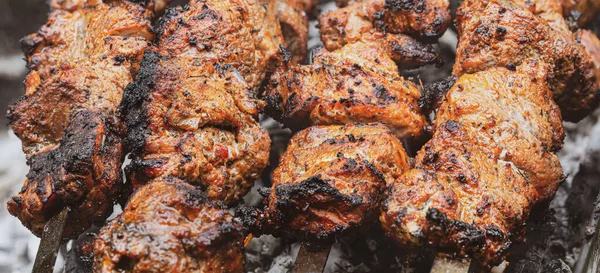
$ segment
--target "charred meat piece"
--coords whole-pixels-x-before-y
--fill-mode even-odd
[[[145,14],[145,9],[139,5],[124,1],[114,5],[101,4],[72,12],[61,10],[53,11],[50,15],[47,23],[36,33],[28,35],[21,41],[27,63],[27,67],[31,70],[38,73],[41,80],[45,80],[58,70],[63,63],[84,60],[103,55],[119,56],[124,60],[126,59],[135,64],[141,59],[142,54],[148,43],[154,37],[150,31],[150,22]],[[131,67],[135,70],[136,66]]]
[[[595,73],[596,85],[595,89],[600,89],[600,40],[592,31],[581,29],[576,32],[577,38],[585,49],[589,57],[592,61],[593,65],[593,69]]]
[[[102,60],[96,59],[61,65],[61,70],[39,85],[33,83],[40,81],[35,72],[28,77],[27,82],[29,88],[26,94],[15,105],[11,106],[8,116],[15,134],[21,139],[31,169],[20,193],[9,201],[8,207],[11,214],[16,215],[35,235],[40,236],[45,222],[64,207],[69,206],[73,211],[70,216],[63,236],[70,238],[75,237],[94,222],[102,222],[111,213],[113,204],[119,190],[121,178],[120,168],[124,154],[122,150],[123,126],[115,116],[116,109],[121,99],[124,88],[131,79],[129,66],[127,62],[116,64],[114,58],[107,57]]]
[[[377,45],[358,42],[346,46],[332,53],[322,49],[317,52],[311,65],[301,65],[286,69],[282,68],[273,75],[267,89],[266,99],[273,114],[288,125],[297,129],[310,124],[319,124],[323,125],[357,123],[381,122],[389,126],[398,137],[416,138],[422,134],[426,121],[420,113],[418,102],[421,92],[413,83],[404,79],[400,76],[396,65]]]
[[[550,25],[543,19],[535,15],[524,5],[505,0],[496,0],[474,1],[467,0],[462,4],[457,12],[457,24],[459,32],[459,41],[456,62],[452,73],[457,76],[467,73],[472,73],[492,67],[505,67],[512,69],[529,59],[535,59],[551,66],[551,70],[547,80],[554,94],[554,98],[560,107],[566,120],[573,121],[579,120],[596,107],[597,103],[595,84],[595,77],[592,62],[582,46],[577,42],[573,34],[558,30]]]
[[[135,189],[153,179],[172,175],[206,188],[211,197],[230,203],[238,200],[243,197],[268,163],[270,143],[269,136],[254,119],[261,107],[261,101],[254,99],[251,91],[234,67],[214,64],[212,60],[184,57],[175,58],[162,56],[153,52],[147,52],[141,64],[141,68],[136,81],[127,88],[120,109],[128,127],[127,146],[131,150],[133,159],[128,171]]]
[[[379,45],[401,68],[408,69],[414,68],[429,64],[442,65],[442,60],[431,45],[424,44],[405,34],[383,31],[375,26],[368,18],[356,12],[347,11],[342,13],[347,16],[348,24],[343,31],[339,30],[338,19],[333,19],[329,17],[330,13],[324,15],[320,17],[321,38],[326,48],[331,51],[340,49],[347,44],[351,44],[360,41]],[[337,31],[343,32],[343,36],[338,36]],[[333,36],[330,29],[335,30]]]
[[[342,45],[347,43],[372,29],[385,33],[397,34],[402,33],[426,42],[433,42],[443,35],[451,20],[449,4],[448,0],[411,0],[407,1],[399,0],[361,0],[354,1],[339,10],[331,11],[319,17],[319,22],[321,33],[321,38],[328,49],[332,50],[333,44]]]
[[[561,148],[564,136],[559,109],[552,99],[552,94],[545,84],[546,75],[541,63],[530,61],[512,71],[505,68],[494,68],[460,77],[446,96],[438,110],[433,138],[417,154],[415,168],[405,174],[394,183],[380,219],[389,236],[404,244],[428,245],[443,250],[474,257],[481,263],[494,265],[502,262],[512,240],[519,239],[532,206],[538,202],[552,197],[563,177],[561,165],[553,152]]]
[[[83,9],[87,7],[99,5],[103,3],[108,4],[113,4],[118,3],[122,1],[128,1],[139,4],[143,6],[147,7],[148,12],[153,13],[159,13],[163,11],[171,0],[50,0],[50,6],[52,9],[56,9],[68,11],[72,12],[74,11]]]
[[[109,5],[101,3],[72,12],[61,10],[54,10],[49,21],[40,31],[25,38],[23,42],[26,58],[31,72],[25,80],[26,94],[9,108],[8,118],[15,133],[21,140],[31,169],[21,191],[8,202],[8,210],[39,237],[46,222],[65,207],[71,207],[71,212],[63,236],[72,239],[94,223],[102,223],[111,212],[113,204],[120,191],[121,173],[120,169],[123,158],[123,140],[125,129],[116,114],[124,89],[131,80],[137,58],[153,37],[149,31],[150,22],[144,15],[144,8],[128,1]]]
[[[565,17],[573,20],[577,21],[580,26],[583,26],[590,22],[600,11],[600,0],[554,0],[559,1],[563,4],[563,12]]]
[[[79,109],[70,111],[69,124],[64,131],[64,135],[56,146],[34,154],[30,154],[28,162],[30,169],[23,187],[20,192],[9,200],[7,206],[10,213],[20,219],[23,224],[33,232],[36,236],[40,236],[47,221],[58,212],[67,206],[71,209],[63,234],[67,238],[74,238],[94,223],[103,224],[104,220],[112,213],[113,202],[118,193],[121,173],[120,168],[123,157],[122,138],[124,131],[119,121],[110,110],[98,110]]]
[[[276,0],[276,11],[278,20],[279,20],[282,33],[287,49],[292,55],[292,60],[294,63],[298,63],[303,60],[307,53],[308,31],[308,14],[315,8],[317,4],[315,0]]]
[[[208,0],[191,0],[188,6],[169,9],[160,20],[158,50],[163,56],[179,56],[183,57],[212,58],[216,62],[231,65],[238,70],[241,75],[252,88],[258,87],[263,80],[267,71],[272,70],[275,64],[279,63],[286,56],[285,44],[277,16],[275,4],[273,1],[266,2],[255,0],[251,1],[237,0],[220,1]]]
[[[409,169],[408,158],[401,144],[387,128],[379,124],[368,124],[358,125],[353,124],[342,126],[314,126],[300,132],[292,138],[289,145],[273,175],[273,187],[264,194],[268,194],[267,204],[264,213],[250,210],[243,213],[244,220],[254,225],[257,233],[270,233],[317,242],[330,240],[342,232],[350,232],[362,227],[367,227],[375,221],[380,208],[387,182],[391,183],[405,171]]]
[[[210,200],[204,193],[183,181],[173,177],[153,182],[141,188],[133,195],[122,213],[101,230],[94,244],[94,272],[200,272],[205,273],[214,272],[233,273],[244,271],[244,256],[243,252],[244,236],[240,223],[220,204]]]
[[[130,65],[124,60],[121,64],[121,59],[117,56],[103,56],[98,58],[70,63],[63,63],[59,70],[46,80],[42,82],[37,73],[33,72],[26,79],[26,94],[13,105],[9,107],[8,117],[11,122],[11,126],[17,136],[21,139],[24,151],[28,157],[39,152],[43,152],[48,149],[53,149],[63,137],[73,111],[80,109],[104,109],[114,112],[120,103],[123,91],[132,78],[130,74]]]

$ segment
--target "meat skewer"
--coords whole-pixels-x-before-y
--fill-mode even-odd
[[[592,61],[583,48],[576,43],[573,35],[560,27],[561,20],[548,21],[551,11],[536,11],[548,17],[537,17],[518,4],[508,1],[465,1],[459,9],[459,51],[454,73],[461,76],[446,95],[437,112],[434,136],[417,155],[415,168],[396,183],[381,219],[382,224],[392,237],[406,244],[425,244],[476,257],[479,263],[497,265],[510,245],[512,238],[517,237],[532,205],[553,195],[562,177],[562,170],[554,152],[560,149],[563,136],[560,111],[551,98],[552,92],[561,107],[575,116],[588,111],[588,105],[572,104],[556,95],[565,78],[587,75],[583,83],[588,88],[595,85],[594,70],[590,65]],[[562,46],[571,46],[571,50],[542,52],[546,42],[521,44],[533,47],[514,57],[510,54],[516,52],[512,42],[526,36],[523,20],[537,24],[536,33],[552,33],[556,36],[541,35],[536,38],[552,40],[563,39]],[[570,60],[583,60],[559,67],[544,61],[561,57],[547,54],[570,55]],[[575,96],[588,96],[591,89],[585,89]],[[495,53],[492,58],[484,57],[485,51]],[[469,74],[464,71],[465,66],[477,71]],[[592,98],[582,103],[592,105],[596,103]],[[497,38],[490,46],[497,50],[482,49]],[[495,34],[489,35],[495,29]]]
[[[408,156],[397,138],[418,139],[423,133],[427,121],[420,113],[418,103],[420,92],[415,85],[399,76],[398,67],[413,67],[437,62],[437,54],[426,46],[402,34],[390,34],[374,28],[371,22],[363,20],[364,29],[356,32],[359,39],[347,39],[342,43],[325,45],[331,52],[321,49],[314,54],[310,64],[282,68],[274,73],[267,89],[266,98],[270,114],[294,129],[300,129],[312,124],[321,125],[339,124],[341,126],[314,126],[300,132],[293,137],[273,176],[273,188],[262,192],[268,200],[265,211],[250,210],[240,212],[247,225],[252,226],[254,233],[273,233],[304,240],[301,250],[311,247],[306,244],[329,244],[334,236],[366,228],[373,223],[373,213],[378,212],[383,196],[383,187],[408,168]],[[318,260],[317,268],[324,268],[328,251],[311,255],[312,260]],[[360,173],[369,170],[380,174],[380,178],[366,176]],[[391,42],[381,45],[373,41],[385,36]],[[352,123],[382,122],[388,129],[380,124],[356,125]],[[321,20],[322,33],[329,27]]]
[[[136,192],[127,205],[123,214],[102,229],[94,248],[95,261],[94,267],[97,272],[131,271],[180,272],[191,269],[203,272],[242,272],[243,262],[241,232],[237,232],[235,238],[227,238],[231,225],[238,227],[236,219],[222,225],[223,211],[202,212],[201,215],[219,215],[200,221],[203,226],[224,225],[204,234],[196,234],[198,220],[190,220],[186,211],[197,211],[202,200],[188,197],[194,186],[204,189],[209,197],[231,205],[241,199],[267,164],[270,140],[266,132],[257,124],[256,119],[264,104],[256,98],[255,91],[269,71],[279,62],[294,62],[287,50],[276,16],[274,1],[208,1],[192,0],[187,6],[169,9],[161,20],[156,46],[145,52],[136,81],[129,85],[119,109],[128,127],[126,143],[132,154],[132,162],[126,171]],[[177,212],[166,217],[161,216],[160,207],[173,207]],[[170,192],[174,197],[153,199],[162,192]],[[156,227],[148,224],[155,218],[166,219],[167,223],[160,221]],[[164,255],[176,255],[182,259],[167,259]],[[162,224],[174,227],[172,231],[163,229]],[[131,238],[140,243],[131,246]]]
[[[120,167],[124,153],[122,148],[123,126],[116,114],[116,108],[121,98],[123,90],[135,74],[138,57],[151,39],[149,15],[145,7],[126,1],[109,5],[103,3],[75,11],[55,10],[51,13],[49,21],[39,32],[28,36],[22,41],[30,73],[25,81],[26,94],[10,108],[8,116],[15,133],[21,140],[31,168],[21,192],[6,204],[10,213],[16,216],[35,234],[39,236],[46,222],[65,207],[71,207],[71,212],[63,236],[71,239],[93,223],[103,222],[112,210],[113,203],[120,190]]]

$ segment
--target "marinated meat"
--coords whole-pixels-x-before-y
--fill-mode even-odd
[[[94,244],[94,272],[166,272],[229,273],[244,272],[244,236],[240,223],[220,204],[211,200],[201,191],[183,181],[173,178],[167,178],[150,183],[139,189],[131,198],[122,214],[113,220],[101,230]]]
[[[133,3],[122,2],[112,6],[101,4],[72,12],[58,10],[53,12],[49,23],[38,32],[24,39],[24,48],[30,72],[25,81],[26,94],[9,108],[8,118],[15,133],[22,141],[24,150],[31,168],[21,191],[8,202],[8,210],[36,235],[40,236],[46,222],[59,212],[67,207],[71,210],[63,236],[67,238],[74,238],[94,223],[101,223],[111,214],[113,204],[121,190],[121,166],[124,156],[123,141],[125,130],[116,112],[126,86],[133,78],[137,60],[152,37],[149,31],[150,22],[143,16],[144,8]]]
[[[53,11],[50,15],[47,23],[36,33],[28,35],[21,41],[28,67],[33,73],[38,73],[41,80],[45,80],[58,70],[63,63],[70,63],[104,55],[114,56],[118,55],[132,63],[137,63],[141,59],[143,51],[154,37],[150,31],[150,22],[145,15],[145,9],[138,5],[125,1],[115,5],[102,4],[71,12],[60,10]]]
[[[475,1],[467,0],[462,4],[457,12],[457,24],[459,35],[456,63],[452,74],[458,76],[468,73],[472,73],[494,67],[505,67],[512,69],[530,59],[534,59],[552,66],[547,80],[554,95],[554,99],[561,108],[564,119],[571,121],[579,121],[598,105],[596,94],[594,69],[592,62],[585,50],[576,40],[573,34],[549,25],[545,20],[532,13],[525,5],[506,0],[495,0]]]
[[[544,64],[533,60],[525,63],[514,71],[506,68],[494,68],[460,77],[445,97],[437,113],[434,136],[417,154],[415,168],[405,174],[394,183],[380,219],[389,236],[404,244],[427,245],[462,255],[470,255],[485,264],[496,265],[502,261],[511,244],[522,232],[530,210],[534,204],[552,197],[563,177],[561,166],[554,152],[561,148],[564,135],[559,109],[552,99],[552,94],[545,84],[545,80],[548,76]]]
[[[84,108],[70,111],[69,123],[64,132],[64,136],[56,146],[30,155],[28,162],[30,169],[23,187],[18,194],[9,200],[7,206],[9,212],[20,219],[23,224],[37,236],[41,236],[45,224],[58,212],[67,206],[71,209],[63,233],[64,238],[75,238],[94,223],[103,224],[105,219],[112,213],[114,201],[119,192],[121,177],[120,168],[123,156],[122,138],[124,131],[119,121],[109,109],[96,109],[90,110]]]
[[[266,3],[255,0],[230,0],[226,1],[198,0],[191,0],[187,6],[169,9],[161,19],[159,30],[159,41],[157,47],[158,52],[165,56],[190,57],[212,59],[219,63],[232,65],[253,89],[258,87],[264,79],[267,71],[273,70],[276,64],[282,61],[287,52],[279,23],[277,19],[276,7],[273,1]]]
[[[360,38],[361,34],[375,30],[382,33],[399,34],[405,34],[426,42],[433,42],[443,35],[451,20],[449,4],[448,0],[426,0],[412,1],[390,0],[352,1],[346,6],[340,9],[326,13],[319,18],[319,24],[321,32],[321,38],[328,49],[333,50]]]
[[[134,188],[138,188],[147,182],[156,178],[176,176],[192,184],[207,188],[209,196],[229,203],[237,201],[245,195],[268,163],[270,143],[269,136],[254,119],[262,105],[261,101],[254,99],[252,91],[232,66],[215,64],[211,59],[184,57],[164,57],[154,52],[148,51],[142,61],[140,72],[135,82],[127,88],[120,109],[128,127],[127,145],[132,153],[132,162],[128,169]]]
[[[254,228],[255,233],[270,233],[283,235],[288,237],[316,242],[331,240],[340,233],[355,231],[359,228],[366,228],[375,222],[384,194],[386,183],[391,183],[409,168],[408,158],[401,144],[387,128],[379,124],[368,124],[356,125],[352,124],[343,126],[314,126],[300,132],[293,137],[273,174],[273,184],[270,190],[263,190],[262,194],[267,195],[265,212],[248,209],[242,210],[243,219]]]
[[[289,69],[283,67],[273,75],[267,89],[266,99],[273,114],[290,127],[301,128],[310,124],[330,125],[335,124],[381,122],[388,125],[398,137],[415,138],[421,135],[427,123],[419,108],[418,103],[421,93],[415,84],[402,78],[399,74],[397,66],[377,45],[358,42],[346,46],[339,50],[330,53],[323,49],[316,53],[312,64],[295,66]]]

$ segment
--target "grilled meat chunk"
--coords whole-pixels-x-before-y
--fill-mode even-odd
[[[150,22],[144,15],[144,8],[128,1],[109,5],[101,3],[71,12],[57,9],[50,16],[50,20],[38,33],[30,35],[23,40],[28,67],[32,70],[25,80],[26,94],[9,108],[8,118],[15,133],[21,140],[31,168],[21,191],[8,202],[8,210],[36,235],[40,235],[46,222],[65,207],[69,207],[71,211],[63,236],[71,239],[94,223],[102,223],[111,212],[113,204],[120,190],[121,173],[120,168],[124,156],[122,143],[125,131],[121,121],[115,115],[125,87],[131,80],[137,58],[153,37],[149,31]]]
[[[27,90],[26,95],[10,108],[8,116],[15,133],[21,140],[31,168],[21,192],[8,203],[9,211],[16,216],[35,234],[40,236],[45,222],[67,205],[74,211],[70,215],[64,236],[70,238],[75,237],[94,222],[101,222],[111,213],[113,202],[119,190],[120,176],[120,167],[123,159],[122,140],[124,133],[123,125],[115,116],[115,111],[121,99],[124,88],[131,80],[129,65],[126,61],[115,65],[115,57],[105,57],[61,65],[60,70],[39,85],[34,83],[40,81],[37,73],[31,73],[27,80],[28,87],[38,86]]]
[[[150,13],[159,13],[163,11],[171,0],[50,0],[50,5],[51,9],[58,9],[72,12],[74,11],[83,9],[87,7],[99,5],[103,3],[108,4],[118,3],[122,1],[128,1],[139,4],[145,6]]]
[[[47,221],[51,219],[58,211],[68,206],[71,210],[62,237],[74,238],[94,223],[101,224],[112,213],[113,201],[119,192],[120,174],[120,168],[123,157],[122,148],[122,138],[124,130],[119,121],[109,109],[79,109],[70,111],[69,122],[59,143],[53,148],[29,155],[29,161],[30,169],[23,187],[19,193],[8,201],[7,207],[10,213],[20,219],[23,224],[33,232],[36,236],[40,236]]]
[[[300,132],[293,137],[273,174],[273,185],[268,194],[264,214],[251,210],[243,211],[243,218],[254,226],[256,233],[272,233],[315,242],[332,239],[334,235],[344,232],[349,232],[361,227],[367,227],[375,221],[378,214],[387,182],[391,183],[409,168],[408,158],[401,144],[386,127],[379,124],[358,125],[352,124],[343,126],[314,126]]]
[[[578,39],[585,49],[589,57],[592,61],[593,65],[593,70],[595,74],[596,84],[595,88],[600,90],[600,40],[593,32],[583,29],[579,29],[576,33]]]
[[[411,138],[420,136],[426,123],[425,119],[420,113],[418,102],[421,93],[415,84],[402,78],[394,62],[376,45],[356,42],[331,53],[323,49],[317,52],[311,65],[300,65],[288,69],[282,68],[273,75],[267,89],[266,99],[272,112],[273,116],[277,116],[290,127],[300,128],[310,124],[320,124],[324,125],[337,124],[379,122],[387,124],[397,136]]]
[[[244,238],[240,223],[220,204],[210,200],[204,193],[183,181],[173,177],[153,182],[139,189],[131,198],[122,214],[112,221],[101,230],[94,244],[94,272],[199,272],[206,273],[219,272],[228,273],[243,272],[244,264],[243,246]]]
[[[347,44],[351,44],[360,41],[379,45],[400,67],[408,69],[430,64],[440,65],[442,61],[431,45],[424,44],[407,35],[391,31],[386,31],[376,27],[371,20],[363,14],[360,13],[358,7],[347,11],[336,11],[328,13],[319,18],[319,22],[321,30],[321,38],[326,48],[331,51],[340,49]],[[336,12],[348,17],[345,29],[341,30],[339,24],[339,19],[334,16]],[[367,1],[357,5],[369,4],[371,2]],[[338,34],[343,32],[343,37]],[[445,25],[442,31],[445,31]]]
[[[506,68],[493,68],[473,74],[464,74],[447,94],[438,111],[433,138],[417,154],[415,168],[405,174],[394,183],[380,219],[389,236],[405,244],[423,244],[476,257],[480,262],[495,265],[502,261],[513,239],[517,238],[522,232],[531,207],[539,201],[553,196],[562,178],[562,169],[557,157],[553,152],[561,148],[564,136],[559,109],[552,99],[552,94],[545,84],[546,74],[542,63],[528,61],[514,71]]]
[[[572,19],[578,22],[579,25],[582,26],[590,22],[600,11],[600,0],[554,0],[562,2],[564,16]]]
[[[104,109],[114,112],[121,101],[123,91],[132,78],[129,71],[131,66],[125,61],[121,63],[118,57],[103,56],[99,58],[71,63],[65,63],[49,79],[42,81],[34,71],[26,78],[26,94],[13,105],[9,107],[8,117],[11,121],[11,126],[15,133],[22,141],[24,153],[29,156],[55,147],[63,137],[73,111],[81,109]]]
[[[295,64],[301,62],[307,54],[308,30],[308,13],[316,7],[316,0],[276,0],[276,11],[278,20],[279,20],[282,33],[287,49],[293,56],[292,60]]]
[[[385,33],[409,35],[423,41],[430,42],[437,40],[445,31],[451,20],[448,0],[425,0],[411,1],[389,0],[361,0],[353,1],[348,5],[340,9],[326,13],[319,18],[319,24],[321,32],[321,38],[328,49],[333,50],[334,46],[338,47],[357,39],[363,34],[373,29]]]
[[[594,70],[592,62],[582,46],[578,44],[573,34],[557,30],[556,26],[551,26],[543,19],[530,12],[525,5],[506,0],[495,0],[475,1],[467,0],[462,4],[457,12],[457,23],[459,35],[456,63],[454,67],[453,74],[457,76],[467,73],[472,73],[492,67],[505,67],[512,69],[529,59],[536,59],[551,66],[551,72],[548,76],[548,83],[554,94],[554,98],[560,107],[566,120],[576,121],[586,116],[597,104]]]
[[[124,1],[114,5],[101,4],[72,12],[61,10],[53,11],[50,15],[47,23],[36,33],[27,36],[21,41],[27,63],[27,67],[31,70],[38,73],[41,80],[45,80],[58,70],[63,63],[68,63],[104,55],[120,56],[135,64],[141,59],[142,54],[148,43],[154,37],[150,31],[150,22],[145,14],[145,9],[139,5]],[[133,70],[138,66],[133,65]]]
[[[134,156],[128,171],[135,189],[152,179],[174,175],[193,184],[206,187],[210,196],[228,203],[236,201],[243,197],[268,163],[270,143],[269,136],[254,119],[262,102],[254,99],[251,91],[233,67],[226,65],[222,66],[205,59],[185,57],[174,58],[162,56],[153,52],[147,52],[141,64],[141,68],[136,81],[127,88],[120,109],[128,127],[127,145]]]
[[[277,17],[275,3],[271,1],[267,3],[256,0],[229,0],[225,1],[205,0],[191,0],[188,6],[169,9],[161,19],[158,47],[158,52],[165,56],[191,57],[213,59],[217,62],[231,65],[239,71],[241,75],[252,88],[258,87],[263,80],[267,71],[272,70],[275,64],[282,60],[285,47],[285,43]]]

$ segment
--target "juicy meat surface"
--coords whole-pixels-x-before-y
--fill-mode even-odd
[[[553,0],[555,1],[559,1],[562,3],[564,16],[576,20],[580,26],[583,26],[590,22],[600,11],[600,0]]]
[[[159,40],[157,47],[159,52],[165,56],[171,56],[205,58],[211,58],[220,63],[229,64],[236,68],[251,88],[255,88],[260,85],[268,71],[273,70],[274,65],[281,61],[286,53],[285,44],[277,16],[275,2],[271,1],[265,2],[258,0],[229,0],[225,1],[205,0],[191,0],[188,6],[169,9],[161,19],[158,36]]]
[[[545,84],[546,74],[541,63],[529,61],[514,71],[504,68],[493,68],[473,74],[466,74],[460,77],[445,97],[437,113],[433,138],[417,153],[415,168],[405,174],[394,183],[380,219],[389,236],[405,244],[427,245],[464,255],[474,256],[480,262],[494,265],[503,261],[512,241],[521,235],[530,210],[537,202],[551,198],[563,178],[561,166],[554,152],[561,148],[564,136],[559,109],[552,99],[552,94]]]
[[[443,35],[451,20],[449,4],[448,0],[424,0],[412,1],[390,0],[360,0],[352,2],[348,5],[340,9],[328,12],[319,17],[319,23],[322,39],[326,47],[331,50],[336,45],[343,45],[355,39],[360,39],[360,35],[374,29],[380,32],[395,34],[405,34],[427,42],[435,41]]]
[[[68,124],[73,111],[80,109],[103,109],[114,112],[120,103],[123,91],[132,78],[130,74],[130,65],[125,60],[122,64],[117,56],[103,56],[98,58],[70,63],[63,63],[59,70],[46,80],[42,82],[37,73],[33,72],[26,78],[26,94],[13,105],[9,107],[8,117],[11,122],[11,127],[22,142],[24,152],[29,156],[55,147],[65,135],[64,131]]]
[[[174,175],[191,183],[207,188],[209,196],[229,203],[237,201],[245,195],[268,163],[270,142],[267,132],[261,128],[254,118],[261,106],[261,101],[254,99],[251,90],[232,66],[215,64],[213,60],[187,57],[165,57],[150,51],[145,54],[137,80],[127,88],[120,109],[128,126],[127,145],[132,153],[132,162],[128,170],[134,188],[138,188],[152,179]]]
[[[593,69],[595,74],[596,84],[595,88],[600,90],[600,40],[593,32],[583,29],[579,29],[576,33],[578,39],[585,49],[587,53],[592,61],[593,65]]]
[[[120,167],[124,157],[123,148],[124,127],[116,114],[124,89],[132,79],[137,60],[152,37],[149,31],[150,23],[144,15],[144,8],[128,1],[109,5],[100,3],[96,5],[73,11],[57,10],[50,15],[49,23],[43,26],[39,32],[28,36],[22,41],[30,73],[25,80],[26,94],[9,108],[8,118],[15,133],[22,141],[24,151],[31,167],[23,188],[8,204],[8,210],[36,235],[40,236],[45,223],[63,208],[69,207],[71,211],[63,236],[72,239],[94,223],[101,223],[111,214],[113,204],[120,191],[121,174]]]
[[[229,273],[244,272],[244,236],[240,223],[220,204],[210,200],[204,193],[183,181],[173,178],[153,182],[141,188],[132,196],[122,214],[103,227],[94,243],[94,272],[162,272]]]
[[[67,238],[75,238],[94,223],[101,225],[112,212],[113,206],[113,201],[119,192],[119,186],[121,175],[120,168],[123,157],[122,148],[122,138],[124,130],[120,122],[110,110],[89,109],[70,110],[69,122],[59,143],[50,149],[29,155],[28,162],[30,169],[23,187],[18,194],[10,199],[7,204],[8,211],[13,215],[18,217],[24,225],[36,235],[40,237],[46,223],[56,213],[67,206],[71,209],[63,234]]]
[[[563,30],[532,13],[525,5],[506,0],[495,0],[475,1],[467,0],[462,4],[457,12],[457,25],[459,33],[459,41],[456,62],[452,73],[457,76],[467,73],[472,73],[494,67],[505,67],[512,69],[529,59],[534,59],[552,66],[547,79],[556,101],[561,108],[565,119],[571,121],[578,121],[584,117],[597,106],[594,69],[592,62],[585,50],[576,40],[574,34]]]
[[[245,217],[246,221],[257,223],[255,227],[259,232],[272,233],[316,242],[331,239],[342,232],[351,231],[373,224],[379,212],[387,182],[391,183],[409,168],[408,157],[402,145],[386,127],[379,124],[366,124],[358,125],[352,124],[343,126],[314,126],[300,132],[293,137],[273,174],[273,184],[271,190],[261,194],[268,195],[264,214]]]
[[[56,213],[66,206],[72,209],[64,235],[69,238],[76,237],[78,233],[91,226],[93,222],[101,222],[112,213],[113,202],[117,195],[121,177],[120,168],[124,155],[122,151],[123,126],[117,117],[115,111],[121,99],[123,90],[131,80],[129,65],[125,60],[122,64],[119,58],[105,56],[104,60],[94,59],[62,65],[59,71],[41,83],[37,73],[31,73],[26,82],[28,89],[25,95],[15,104],[10,107],[8,116],[15,134],[22,140],[23,148],[31,167],[23,188],[8,204],[9,211],[20,219],[22,223],[39,237],[45,223]]]
[[[133,63],[140,61],[143,51],[154,37],[150,31],[151,24],[145,13],[145,8],[127,1],[124,1],[114,5],[100,4],[71,12],[63,10],[54,10],[49,16],[48,22],[36,33],[26,36],[21,42],[28,68],[38,73],[41,79],[45,80],[58,70],[63,63],[85,60],[100,55],[119,55]]]
[[[72,12],[78,10],[88,7],[98,5],[103,3],[107,4],[118,3],[122,1],[128,1],[142,5],[146,7],[150,15],[164,11],[167,6],[171,0],[103,0],[50,0],[50,9],[56,9],[63,10]]]
[[[265,97],[273,114],[289,126],[299,128],[311,124],[331,125],[336,124],[381,122],[389,126],[398,137],[416,138],[422,134],[426,121],[420,113],[418,102],[421,93],[415,84],[401,77],[394,62],[376,45],[357,42],[330,53],[323,49],[317,52],[312,64],[294,66],[288,69],[282,67],[271,78]]]
[[[301,62],[307,54],[308,30],[308,13],[311,13],[317,5],[316,0],[276,0],[276,11],[278,20],[279,20],[282,33],[287,49],[293,56],[292,60],[295,64]]]

